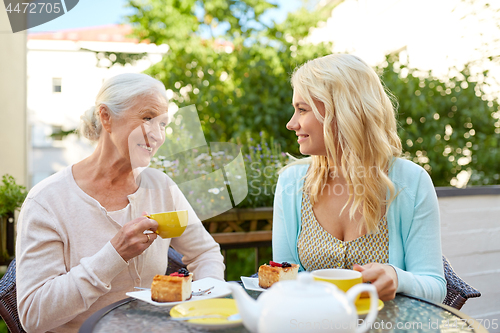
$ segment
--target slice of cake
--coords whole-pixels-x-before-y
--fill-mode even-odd
[[[266,289],[270,287],[275,283],[279,281],[290,280],[297,279],[299,265],[295,264],[291,264],[286,262],[278,263],[271,261],[269,265],[265,264],[259,267],[258,275],[259,279],[259,286]]]
[[[165,275],[156,275],[153,279],[151,287],[151,297],[153,301],[160,302],[169,302],[184,301],[191,298],[192,290],[191,286],[193,274],[188,272],[186,268],[182,268],[178,271],[167,276]]]

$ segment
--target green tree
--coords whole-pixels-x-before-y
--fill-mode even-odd
[[[464,170],[471,174],[469,185],[483,185],[498,184],[500,177],[500,120],[500,110],[498,102],[488,99],[484,93],[482,84],[472,75],[468,66],[445,80],[435,78],[429,73],[412,69],[398,62],[397,54],[388,57],[386,64],[379,69],[383,71],[382,78],[388,88],[396,97],[399,103],[398,113],[400,126],[399,134],[401,138],[406,157],[423,166],[430,174],[436,186],[444,186],[455,185],[457,174]],[[487,76],[487,71],[481,74]]]

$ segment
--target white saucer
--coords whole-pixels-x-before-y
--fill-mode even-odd
[[[258,278],[244,277],[242,276],[240,277],[246,290],[261,291],[265,291],[267,290],[259,286],[258,282]]]
[[[151,290],[146,290],[131,292],[126,293],[126,295],[148,303],[153,305],[165,307],[170,307],[179,304],[192,301],[222,297],[229,295],[231,291],[227,286],[227,282],[219,280],[212,278],[206,278],[191,282],[193,291],[203,290],[213,286],[215,287],[210,291],[211,292],[201,296],[192,296],[190,299],[183,302],[164,302],[164,303],[153,301],[151,298]]]

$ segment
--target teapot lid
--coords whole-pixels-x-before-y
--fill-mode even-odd
[[[298,275],[297,280],[290,280],[282,281],[273,285],[272,289],[276,291],[286,292],[289,296],[312,297],[322,297],[327,294],[338,293],[338,288],[333,284],[314,280],[312,276],[309,272],[300,272]]]

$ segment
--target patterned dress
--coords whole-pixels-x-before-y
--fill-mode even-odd
[[[311,271],[319,269],[334,268],[352,269],[354,264],[364,265],[372,262],[385,263],[389,263],[389,238],[388,234],[387,221],[385,216],[381,219],[378,232],[374,234],[367,234],[351,241],[341,241],[329,233],[319,224],[314,215],[311,203],[308,195],[304,193],[302,199],[302,227],[297,243],[299,258],[306,271]]]

